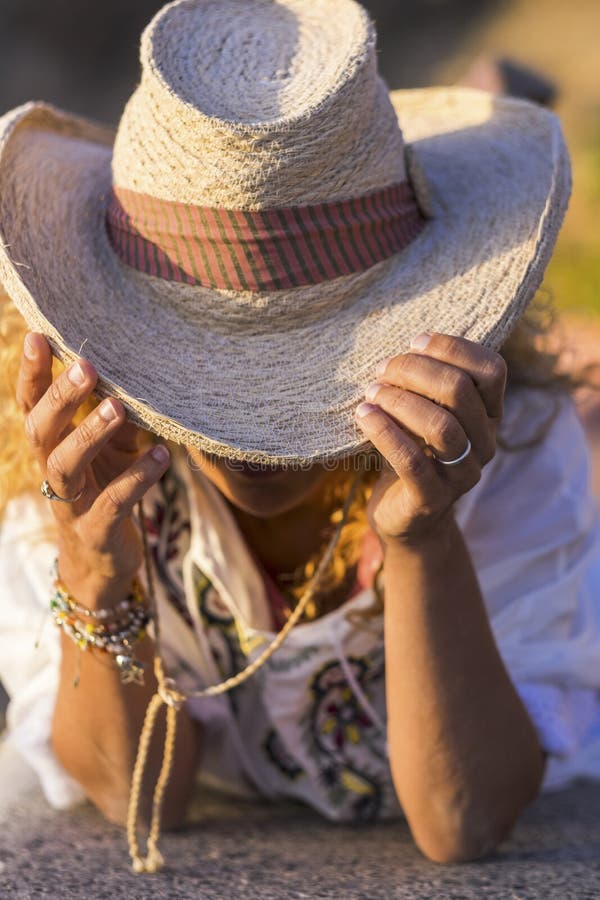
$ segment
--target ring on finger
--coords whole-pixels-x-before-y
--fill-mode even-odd
[[[468,437],[467,440],[467,444],[466,448],[460,456],[453,460],[446,460],[442,459],[432,452],[432,455],[435,460],[443,465],[448,466],[453,466],[457,465],[466,459],[470,453],[472,448],[472,445]]]
[[[84,491],[83,487],[78,494],[73,498],[64,498],[55,493],[47,480],[44,480],[41,486],[41,492],[47,499],[54,500],[66,503],[74,503],[81,497]]]

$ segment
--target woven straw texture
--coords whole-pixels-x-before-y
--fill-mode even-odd
[[[125,109],[117,133],[44,104],[29,103],[0,118],[0,277],[31,329],[46,333],[55,354],[67,363],[81,352],[100,372],[96,395],[119,397],[134,422],[170,440],[232,458],[253,461],[314,461],[352,453],[365,444],[352,415],[380,360],[407,350],[411,337],[424,330],[458,334],[498,350],[538,288],[565,213],[571,186],[569,159],[557,117],[527,103],[458,87],[390,92],[376,73],[375,32],[364,10],[352,0],[181,0],[162,9],[141,37],[142,80]],[[408,179],[429,219],[421,234],[403,251],[363,272],[317,285],[267,293],[233,292],[167,281],[131,269],[112,252],[104,224],[111,184],[177,202],[235,209],[259,209],[349,199]]]

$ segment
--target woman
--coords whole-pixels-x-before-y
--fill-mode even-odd
[[[0,149],[1,276],[29,331],[6,306],[7,358],[15,387],[15,438],[0,567],[6,640],[1,675],[11,695],[12,732],[57,806],[87,795],[111,821],[127,822],[134,865],[139,872],[161,866],[155,842],[165,777],[158,779],[148,856],[143,858],[134,835],[138,800],[147,816],[164,749],[163,776],[172,773],[164,794],[164,821],[182,821],[196,772],[236,793],[299,797],[337,820],[406,815],[417,845],[431,860],[456,861],[488,854],[543,786],[562,785],[576,774],[600,775],[600,628],[598,626],[598,521],[586,477],[587,449],[568,395],[537,390],[550,360],[534,352],[526,319],[521,316],[542,278],[570,191],[568,158],[556,118],[530,105],[460,89],[389,93],[375,72],[375,32],[364,11],[352,1],[278,4],[175,2],[156,15],[142,37],[142,79],[120,122],[116,140],[110,131],[36,103],[4,116]],[[55,633],[44,633],[36,659],[15,637],[30,633],[33,610],[51,599]],[[50,522],[55,535],[40,546],[30,542],[31,526]],[[169,706],[166,731],[151,728],[161,702]],[[53,380],[52,353],[67,365]],[[156,447],[138,425],[163,439]]]

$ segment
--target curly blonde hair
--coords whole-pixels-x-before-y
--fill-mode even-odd
[[[0,291],[0,412],[3,423],[3,440],[0,449],[0,523],[10,499],[23,494],[39,494],[39,471],[25,438],[22,412],[16,403],[15,390],[24,337],[28,329],[24,320],[5,293]],[[551,304],[540,294],[531,304],[500,352],[508,365],[509,387],[522,386],[537,388],[556,398],[581,386],[591,384],[588,369],[575,374],[557,370],[562,348],[550,348],[547,339],[555,322]],[[357,566],[362,544],[368,525],[366,509],[375,482],[381,470],[375,450],[355,456],[352,466],[341,467],[326,485],[328,507],[333,509],[331,525],[336,525],[336,517],[357,471],[363,472],[333,559],[307,616],[311,618],[328,610],[328,599],[348,583],[348,576]],[[297,598],[301,596],[318,563],[320,552],[306,562],[289,593]],[[501,444],[504,450],[514,452],[543,440],[559,408],[555,402],[537,434],[525,444],[516,445]],[[76,425],[98,404],[97,398],[91,397],[81,406],[75,419]],[[382,605],[381,591],[376,588],[377,602],[368,615],[380,613]],[[148,432],[141,432],[141,445],[151,443],[156,439]],[[53,364],[53,378],[65,367],[55,358]]]

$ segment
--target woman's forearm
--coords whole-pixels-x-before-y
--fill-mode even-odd
[[[136,506],[167,471],[170,459],[168,448],[161,444],[140,454],[138,446],[139,429],[127,420],[123,404],[115,398],[107,398],[72,428],[74,418],[93,394],[99,375],[90,362],[80,358],[53,381],[51,346],[41,334],[27,333],[16,390],[16,401],[25,414],[25,431],[32,456],[37,459],[42,474],[59,498],[70,499],[69,504],[51,504],[57,528],[58,569],[66,587],[78,601],[90,610],[113,606],[126,598],[144,557],[143,538],[132,516]],[[50,737],[58,759],[107,817],[120,823],[125,819],[131,775],[146,707],[156,687],[152,669],[153,647],[147,636],[139,647],[139,654],[148,665],[146,687],[121,683],[117,666],[109,654],[94,650],[82,651],[79,686],[74,687],[78,649],[63,633],[61,669]],[[185,711],[181,709],[172,775],[165,797],[165,822],[181,821],[196,768],[200,746],[199,731]],[[150,746],[147,769],[148,777],[141,786],[141,814],[146,816],[155,776],[161,760],[165,715],[160,710],[157,733]]]
[[[70,639],[63,633],[61,673],[52,726],[52,743],[55,753],[66,770],[79,782],[89,798],[109,820],[121,824],[125,822],[131,777],[140,733],[148,703],[155,691],[156,681],[153,671],[153,643],[147,635],[137,646],[136,657],[146,663],[144,686],[136,684],[122,684],[117,666],[108,654],[81,652],[79,685],[74,686],[78,649]],[[178,713],[175,757],[163,809],[163,821],[168,826],[183,822],[199,760],[201,739],[200,727],[183,708]],[[165,714],[162,709],[158,715],[146,767],[142,798],[142,817],[148,818],[153,788],[162,760]]]
[[[488,852],[505,837],[524,806],[535,798],[542,780],[544,762],[536,731],[506,671],[494,639],[468,549],[453,518],[448,518],[434,533],[414,544],[388,544],[385,559],[385,634],[389,756],[395,788],[418,846],[431,858],[442,861],[476,858]]]

